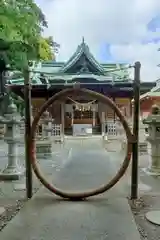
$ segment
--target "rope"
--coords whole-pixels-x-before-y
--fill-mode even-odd
[[[68,99],[72,101],[74,104],[75,102],[76,108],[76,109],[80,107],[82,107],[84,110],[85,106],[89,107],[95,102],[97,101],[95,100],[85,103],[81,103],[77,101],[72,99],[73,98],[68,97]]]

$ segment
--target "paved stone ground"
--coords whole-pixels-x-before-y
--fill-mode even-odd
[[[140,156],[139,167],[139,179],[142,185],[142,186],[139,193],[140,200],[136,207],[132,205],[131,203],[131,205],[134,215],[139,231],[141,235],[141,239],[144,240],[148,239],[149,240],[159,240],[160,238],[160,227],[153,224],[146,220],[145,215],[148,211],[155,210],[160,210],[160,200],[159,202],[160,196],[160,177],[156,177],[150,176],[145,173],[144,168],[147,168],[149,165],[149,156],[147,155],[142,155],[144,156]]]
[[[0,184],[0,230],[10,221],[12,217],[14,217],[17,212],[24,204],[26,200],[25,178],[24,176],[20,179],[21,180],[9,182],[11,181],[5,182],[1,181]],[[59,144],[55,144],[53,147],[53,156],[49,159],[39,159],[39,162],[42,170],[45,175],[49,177],[54,173],[60,169],[61,165],[63,165],[64,156],[67,156],[68,152],[68,150],[64,147],[66,146],[62,146]],[[1,139],[0,144],[0,171],[3,171],[7,164],[7,144],[5,144]],[[20,166],[24,167],[25,163],[24,152],[24,146],[22,143],[18,148],[18,161],[20,165]],[[33,174],[33,193],[34,193],[42,186],[40,183]],[[63,154],[59,154],[61,153],[61,148],[63,148]]]
[[[108,154],[98,150],[97,147],[97,140],[90,142],[86,139],[78,142],[74,139],[72,142],[67,140],[64,145],[55,144],[53,148],[53,157],[49,159],[43,159],[39,160],[42,170],[48,177],[53,179],[55,185],[64,189],[73,190],[84,188],[83,189],[93,188],[104,182],[109,180],[109,178],[113,176],[120,165],[124,157],[124,153],[121,150],[119,141],[113,139],[107,146]],[[145,218],[145,213],[150,210],[156,209],[160,209],[160,204],[159,200],[160,194],[160,189],[159,178],[156,178],[146,175],[142,168],[148,167],[148,155],[144,155],[140,156],[139,167],[139,192],[140,200],[136,207],[131,205],[139,231],[141,235],[141,239],[159,239],[160,233],[160,228],[155,226],[147,221]],[[14,215],[14,212],[17,212],[23,203],[25,196],[25,190],[18,189],[22,183],[24,186],[25,178],[17,182],[7,183],[0,183],[0,212],[4,209],[9,212],[9,215]],[[117,201],[117,196],[119,200],[130,195],[130,173],[131,167],[130,167],[121,182],[116,185],[115,188],[110,191],[103,196],[108,198],[109,203],[115,197],[115,205]],[[0,144],[0,168],[2,169],[5,167],[7,159],[7,147],[2,141]],[[36,196],[36,201],[44,202],[43,194],[52,200],[52,195],[48,195],[46,191],[43,192]],[[24,146],[19,146],[19,160],[22,165],[24,164]],[[36,178],[34,178],[34,192],[41,186],[40,185]],[[101,164],[97,164],[96,159],[101,159]],[[103,164],[104,159],[107,160],[107,165]],[[112,171],[108,172],[108,163]],[[74,164],[72,164],[71,158],[74,158]],[[92,165],[97,166],[91,169],[90,168]],[[103,204],[105,204],[106,199],[103,199]],[[98,207],[98,201],[94,199]],[[16,202],[19,198],[21,202]],[[4,215],[0,220],[4,220]],[[85,156],[81,153],[85,152]],[[98,174],[98,178],[94,176]],[[106,238],[98,238],[102,240]],[[65,205],[63,209],[65,212]],[[89,145],[89,151],[87,151]],[[93,149],[90,149],[91,145]],[[53,206],[56,212],[55,207]],[[8,220],[10,220],[10,216]]]
[[[155,225],[151,223],[146,220],[145,215],[148,211],[153,210],[160,210],[160,177],[155,177],[147,175],[144,169],[149,167],[149,156],[146,154],[139,156],[139,200],[134,204],[130,201],[131,208],[133,212],[138,229],[141,235],[141,239],[144,240],[154,240],[159,240],[160,238],[160,227]],[[116,140],[114,140],[107,144],[107,149],[113,152],[120,151],[120,144],[121,143]],[[129,195],[130,197],[130,176],[131,166],[130,164],[128,171],[127,171],[125,180],[127,184],[125,185],[126,191]]]
[[[101,239],[130,239],[139,240],[140,238],[126,197],[125,182],[125,176],[122,181],[112,190],[100,196],[89,199],[87,201],[73,202],[65,201],[51,194],[46,190],[42,188],[31,201],[29,201],[16,217],[2,231],[0,235],[3,240],[21,240],[19,239],[28,240],[44,239],[49,240],[73,240],[90,239],[94,240]],[[117,157],[117,153],[112,152],[112,156],[102,147],[102,142],[96,139],[88,140],[67,141],[63,154],[66,155],[65,159],[61,162],[61,166],[58,171],[53,172],[52,177],[54,184],[62,189],[75,191],[77,190],[84,190],[97,187],[107,181],[114,176],[116,171],[122,160]],[[68,155],[64,154],[67,149],[68,151]]]

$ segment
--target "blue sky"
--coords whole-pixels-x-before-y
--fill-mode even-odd
[[[155,16],[150,22],[149,22],[147,27],[149,28],[147,29],[153,32],[157,31],[158,27],[160,30],[160,15]]]
[[[99,57],[100,61],[110,63],[115,61],[117,62],[116,58],[115,60],[111,53],[110,48],[112,44],[106,43],[105,42],[101,44],[100,49]],[[160,30],[160,15],[155,17],[147,24],[147,27],[148,31],[152,32],[156,32],[159,28]],[[143,40],[141,41],[142,45],[146,45],[150,43],[153,43],[158,44],[158,42],[160,47],[160,34],[159,36],[152,38],[147,38],[147,37]],[[118,62],[123,62],[124,64],[124,60],[123,59],[119,59]]]
[[[140,61],[142,66],[141,70],[142,80],[145,81],[153,81],[160,77],[160,70],[157,66],[160,62],[160,54],[157,50],[160,46],[160,0],[120,0],[101,0],[97,1],[89,0],[36,0],[45,13],[49,27],[45,30],[44,34],[53,36],[54,40],[60,44],[60,50],[57,56],[57,61],[66,61],[73,54],[76,49],[78,44],[80,44],[83,36],[91,51],[98,61],[103,62],[117,62],[132,63],[136,61]]]

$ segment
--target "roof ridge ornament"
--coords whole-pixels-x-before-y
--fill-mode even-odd
[[[82,37],[82,43],[80,44],[80,48],[81,48],[83,52],[87,54],[88,52],[90,55],[89,51],[89,47],[86,43],[84,37]]]

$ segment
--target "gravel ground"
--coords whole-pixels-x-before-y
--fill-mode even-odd
[[[27,201],[28,200],[24,197],[20,197],[22,198],[18,200],[11,199],[13,200],[10,200],[8,204],[4,204],[4,206],[3,206],[5,210],[3,214],[0,215],[0,232],[8,223],[8,222],[12,220],[12,218],[16,216],[16,215],[19,211],[24,205]],[[33,190],[33,194],[34,194],[40,189],[38,188],[34,188]],[[23,191],[23,195],[24,193],[26,191]]]
[[[151,195],[153,196],[145,195],[138,200],[133,202],[130,199],[129,201],[138,229],[142,240],[160,240],[160,226],[152,224],[145,218],[145,214],[149,211],[154,210],[160,210],[160,204],[159,200],[160,196],[159,194],[155,195]]]
[[[13,204],[12,202],[12,204],[5,207],[5,212],[1,215],[0,216],[0,232],[7,224],[18,212],[24,205],[26,201],[27,200],[18,200]]]

